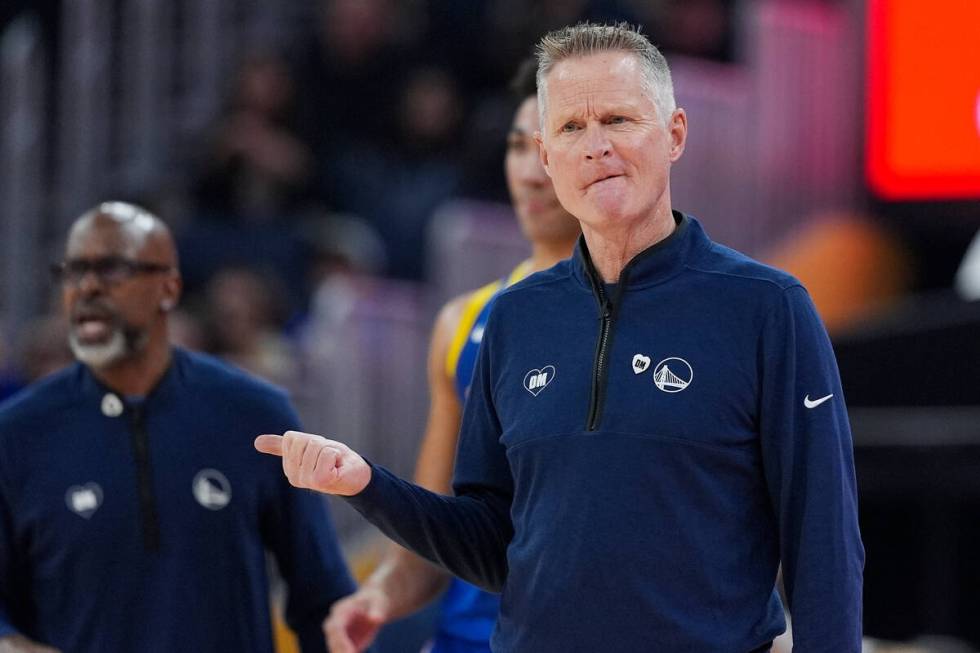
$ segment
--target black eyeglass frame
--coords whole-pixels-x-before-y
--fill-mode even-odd
[[[153,274],[173,271],[174,267],[166,264],[142,261],[120,257],[111,256],[94,259],[83,259],[69,260],[51,264],[50,271],[55,281],[68,285],[78,285],[88,273],[93,273],[101,283],[108,285],[114,285],[130,279],[139,274]]]

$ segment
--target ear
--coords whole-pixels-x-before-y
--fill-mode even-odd
[[[160,310],[165,313],[172,311],[177,305],[179,301],[182,289],[182,278],[177,274],[173,274],[164,281],[163,290],[163,295],[160,301]]]
[[[685,110],[682,108],[677,108],[672,114],[668,125],[669,143],[670,141],[669,159],[671,163],[678,161],[685,150],[687,132],[687,119]]]
[[[538,147],[539,158],[543,167],[550,178],[551,176],[548,160],[548,154],[543,141],[542,135],[540,131],[534,131],[533,138]]]

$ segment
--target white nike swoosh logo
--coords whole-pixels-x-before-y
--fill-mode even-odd
[[[821,398],[814,400],[810,400],[808,393],[804,399],[804,406],[809,409],[811,409],[816,407],[833,397],[833,394],[830,394]]]

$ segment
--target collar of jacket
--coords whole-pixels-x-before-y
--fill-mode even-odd
[[[693,254],[710,243],[708,238],[697,219],[677,211],[672,212],[677,227],[668,237],[643,250],[627,263],[622,272],[619,280],[623,289],[633,289],[657,284],[667,280],[683,270]],[[584,239],[580,236],[572,262],[572,274],[583,287],[593,291],[603,283],[595,268]]]
[[[170,364],[162,377],[145,398],[146,403],[160,401],[170,394],[179,385],[179,378],[185,362],[186,352],[178,347],[172,347]],[[110,393],[116,395],[128,408],[129,404],[128,398],[103,384],[86,365],[76,361],[77,374],[84,398],[92,402],[98,410],[105,395]]]

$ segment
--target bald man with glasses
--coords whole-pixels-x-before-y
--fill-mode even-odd
[[[206,651],[272,653],[273,645],[266,552],[272,553],[289,588],[286,617],[305,653],[327,650],[320,626],[334,601],[355,588],[338,548],[326,506],[319,497],[289,487],[276,463],[255,455],[250,445],[256,419],[272,430],[300,423],[284,392],[210,358],[172,347],[168,338],[168,316],[180,300],[181,280],[174,242],[166,225],[148,211],[130,204],[109,201],[81,215],[70,231],[63,261],[53,266],[69,324],[69,344],[78,363],[37,383],[0,406],[0,653]]]

